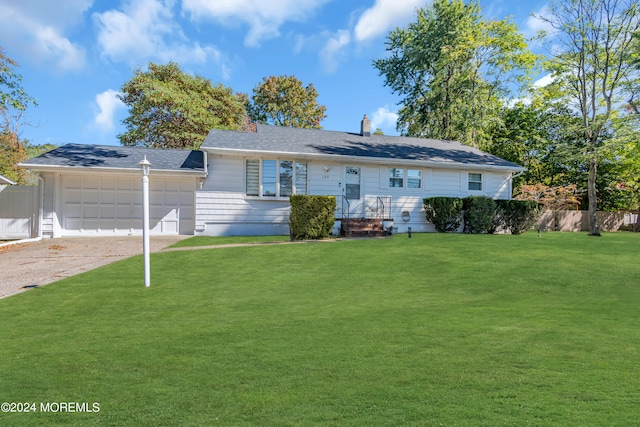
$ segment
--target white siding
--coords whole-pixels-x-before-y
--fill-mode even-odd
[[[428,197],[436,196],[459,197],[465,196],[461,189],[461,174],[459,170],[443,170],[433,169],[432,176],[432,192],[433,194]]]
[[[228,157],[222,158],[218,156],[208,156],[208,176],[204,183],[202,190],[211,191],[226,191],[244,193],[245,190],[244,185],[245,180],[244,173],[245,168],[244,164],[245,160],[241,157]]]
[[[490,173],[492,174],[487,174],[489,179],[488,183],[489,183],[487,190],[487,196],[491,197],[495,199],[510,199],[512,194],[511,179],[510,174]]]
[[[434,196],[465,197],[472,195],[485,195],[498,199],[509,199],[511,195],[511,182],[510,173],[475,170],[423,168],[414,165],[396,166],[405,169],[404,179],[407,169],[420,169],[422,173],[422,185],[419,189],[403,188],[389,188],[389,166],[381,163],[373,164],[364,164],[356,162],[341,163],[333,161],[308,161],[308,194],[336,196],[337,205],[336,216],[340,218],[346,165],[362,167],[361,191],[363,198],[363,211],[370,214],[376,211],[377,197],[390,197],[390,207],[386,206],[385,217],[394,219],[393,225],[400,232],[406,232],[410,226],[414,232],[435,231],[432,224],[426,223],[423,205],[423,198]],[[288,198],[274,199],[251,197],[245,197],[245,157],[231,157],[225,158],[209,156],[209,174],[201,191],[196,192],[196,234],[215,235],[287,234],[290,209]],[[469,172],[482,173],[483,191],[468,191],[468,176]],[[403,220],[403,213],[408,213],[408,221]]]
[[[327,162],[326,163],[312,162],[308,162],[308,182],[309,194],[314,195],[332,195],[337,197],[341,197],[342,191],[342,183],[344,166],[340,164]]]
[[[197,208],[195,234],[200,235],[267,235],[288,234],[288,225],[290,206],[288,200],[264,200],[245,198],[244,193],[215,191],[197,191],[195,196]]]

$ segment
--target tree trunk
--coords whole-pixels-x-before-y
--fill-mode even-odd
[[[588,189],[588,201],[589,199],[588,213],[590,229],[589,236],[600,236],[600,230],[598,225],[596,213],[597,211],[597,198],[596,181],[598,162],[596,158],[592,158],[589,162]]]

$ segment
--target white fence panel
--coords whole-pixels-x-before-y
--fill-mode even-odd
[[[39,186],[0,186],[0,240],[4,240],[21,239],[34,237],[38,234],[39,218]]]

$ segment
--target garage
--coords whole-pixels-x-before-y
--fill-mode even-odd
[[[142,234],[142,176],[139,164],[144,157],[152,164],[149,178],[149,208],[150,230],[152,235],[194,234],[194,196],[196,189],[207,175],[203,152],[192,150],[156,149],[137,147],[105,146],[67,144],[19,165],[38,173],[44,185],[44,192],[41,222],[43,237],[82,236],[137,235]]]
[[[61,201],[63,201],[62,212],[62,235],[123,235],[140,234],[142,230],[142,194],[140,177],[99,176],[73,175],[62,175]],[[189,234],[193,232],[194,222],[194,199],[195,179],[152,177],[150,184],[149,204],[150,232],[154,234]]]

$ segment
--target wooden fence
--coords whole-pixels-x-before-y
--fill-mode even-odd
[[[566,231],[570,232],[589,231],[588,211],[554,211],[548,210],[543,213],[535,227],[537,229],[543,231]],[[606,212],[598,211],[597,214],[598,221],[601,231],[616,231],[627,230],[632,231],[637,230],[638,214],[625,213],[619,212]]]
[[[0,240],[4,240],[23,239],[38,236],[40,200],[40,192],[38,186],[0,186]]]

